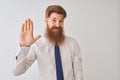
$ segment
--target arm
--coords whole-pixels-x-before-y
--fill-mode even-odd
[[[35,50],[33,46],[31,46],[34,42],[40,38],[40,35],[39,35],[34,38],[33,35],[33,22],[29,19],[27,20],[23,23],[23,24],[21,28],[20,37],[20,43],[21,49],[17,57],[16,62],[16,67],[14,73],[15,76],[17,76],[26,72],[26,71],[32,64],[35,60],[36,59]]]
[[[74,72],[74,79],[77,80],[83,80],[82,66],[82,57],[80,52],[80,48],[78,44],[77,43],[76,41],[75,44],[74,51],[75,49],[74,54],[73,66]]]
[[[18,76],[26,72],[29,67],[33,64],[36,59],[37,58],[35,52],[36,54],[34,45],[30,46],[32,47],[21,47],[21,49],[18,55],[17,56],[16,63],[16,67],[14,71],[14,75],[17,76]]]
[[[31,56],[35,58],[33,59],[31,59],[27,57],[30,50],[30,47],[21,47],[21,49],[18,55],[17,54],[16,62],[16,66],[14,71],[14,75],[17,76],[18,76],[26,72],[26,71],[32,64],[36,58],[35,56]]]

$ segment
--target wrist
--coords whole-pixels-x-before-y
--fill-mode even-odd
[[[26,45],[20,44],[20,47],[30,47],[32,45]]]

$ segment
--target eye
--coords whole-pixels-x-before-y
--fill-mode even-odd
[[[65,21],[61,20],[60,19],[60,23],[63,23]]]
[[[56,22],[55,18],[54,20],[53,18],[52,22]]]

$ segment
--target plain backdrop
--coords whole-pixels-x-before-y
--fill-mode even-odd
[[[0,80],[39,80],[39,74],[36,62],[30,67],[26,73],[20,76],[16,77],[13,74],[15,59],[16,54],[18,53],[20,49],[19,44],[19,37],[20,27],[22,23],[23,23],[25,19],[30,18],[33,20],[34,26],[34,35],[40,34],[43,36],[45,29],[44,15],[46,7],[49,5],[54,4],[58,4],[62,6],[66,9],[68,15],[66,19],[65,20],[65,31],[66,35],[70,36],[77,40],[81,48],[81,52],[83,59],[83,72],[84,80],[120,80],[120,1],[118,0],[0,0]]]

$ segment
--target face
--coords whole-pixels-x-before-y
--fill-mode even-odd
[[[63,30],[64,24],[64,16],[61,14],[53,13],[49,16],[51,17],[46,18],[46,23],[48,28],[51,29],[53,30],[51,31],[57,32],[55,31],[59,31],[59,28],[62,28]]]
[[[46,27],[47,25],[46,32],[46,36],[48,39],[52,44],[56,44],[60,45],[64,43],[65,37],[63,27],[64,29],[64,16],[60,14],[54,13],[53,13],[49,16],[51,17],[46,18]]]

